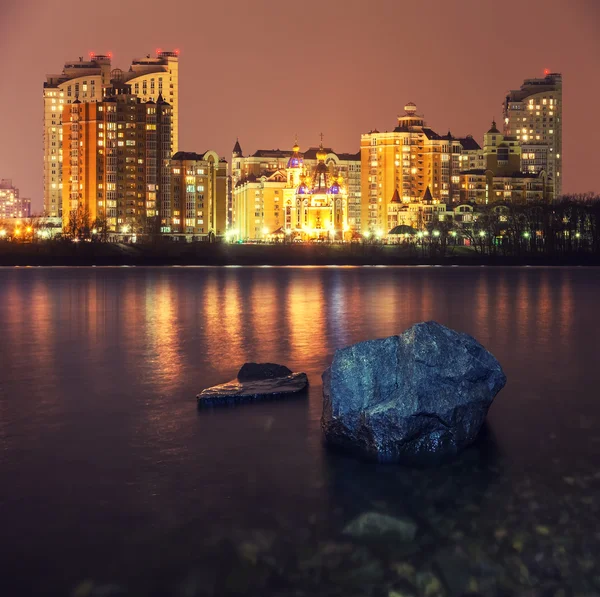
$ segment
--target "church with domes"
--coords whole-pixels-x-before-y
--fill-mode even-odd
[[[298,144],[294,146],[293,153],[288,162],[287,173],[288,185],[284,192],[285,218],[283,228],[286,235],[298,235],[303,239],[343,240],[344,233],[348,231],[348,197],[345,182],[341,175],[325,163],[327,153],[321,144],[316,154],[317,164],[312,169],[305,168]]]
[[[343,175],[338,155],[325,149],[321,140],[320,146],[302,153],[297,143],[288,151],[273,150],[256,152],[252,158],[257,158],[272,166],[272,169],[263,169],[257,174],[251,170],[252,162],[246,163],[246,170],[242,171],[242,162],[240,158],[240,169],[236,171],[236,150],[241,157],[241,148],[237,142],[234,151],[234,175],[233,200],[234,224],[232,228],[235,238],[246,240],[256,239],[263,240],[288,239],[340,241],[351,234],[348,219],[349,202],[347,181]]]

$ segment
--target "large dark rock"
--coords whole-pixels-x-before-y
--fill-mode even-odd
[[[291,370],[285,366],[272,363],[258,363],[250,362],[243,365],[237,375],[237,379],[242,382],[249,381],[269,379],[287,376],[292,374]]]
[[[281,399],[304,391],[309,383],[306,373],[293,373],[285,366],[269,363],[246,363],[241,368],[236,379],[204,390],[197,395],[198,407],[208,407],[234,404],[238,403],[263,400]]]
[[[506,378],[497,360],[471,336],[451,330],[435,322],[415,324],[401,335],[359,343],[336,351],[332,364],[323,374],[323,389],[324,399],[322,425],[326,439],[330,444],[356,452],[381,462],[400,462],[414,464],[438,462],[454,455],[476,439],[494,397],[505,386]]]

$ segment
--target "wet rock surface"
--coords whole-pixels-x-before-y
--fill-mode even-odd
[[[451,330],[435,322],[426,322],[412,326],[401,335],[359,343],[336,351],[332,364],[323,374],[323,403],[322,426],[328,444],[355,452],[381,462],[401,462],[409,464],[438,463],[457,454],[477,437],[493,399],[506,383],[506,378],[497,360],[471,336]]]
[[[241,382],[269,379],[288,376],[292,374],[291,370],[285,366],[272,363],[258,363],[250,362],[243,365],[237,375],[237,380]]]
[[[264,400],[271,400],[280,399],[303,392],[308,387],[308,376],[304,373],[294,373],[285,366],[271,363],[246,363],[241,368],[236,378],[226,383],[208,388],[197,395],[198,408],[232,405],[240,403]]]

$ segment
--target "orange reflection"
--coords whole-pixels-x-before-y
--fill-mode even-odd
[[[146,288],[145,301],[145,311],[148,358],[150,363],[149,371],[153,381],[163,393],[171,390],[177,386],[182,372],[182,363],[179,348],[179,334],[180,326],[177,316],[177,310],[175,302],[175,292],[168,279],[163,278],[155,285],[151,285]],[[130,299],[135,301],[136,293],[130,291]],[[135,308],[132,304],[128,309],[129,312],[135,312]]]

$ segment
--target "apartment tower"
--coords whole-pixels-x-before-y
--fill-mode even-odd
[[[70,218],[78,209],[85,210],[91,222],[101,220],[111,232],[137,234],[159,232],[160,222],[169,222],[171,217],[170,182],[171,106],[159,96],[156,103],[150,100],[144,102],[132,93],[129,84],[114,80],[112,86],[105,89],[105,98],[101,101],[84,103],[77,99],[65,107],[63,118],[63,168],[62,209],[63,227],[67,226]]]
[[[157,102],[159,95],[170,105],[173,112],[171,148],[171,153],[178,151],[178,51],[173,52],[157,50],[157,56],[153,58],[149,55],[144,58],[133,60],[128,70],[113,69],[111,65],[111,54],[101,55],[90,54],[89,60],[80,59],[65,64],[62,73],[47,76],[43,91],[44,101],[44,210],[47,216],[62,217],[62,188],[63,184],[62,167],[62,110],[76,100],[80,103],[93,103],[103,101],[105,89],[111,86],[111,80],[129,83],[133,94],[139,97],[142,102],[152,101]]]
[[[521,170],[531,174],[536,174],[542,171],[546,173],[554,198],[558,198],[562,192],[562,74],[546,72],[544,78],[526,79],[520,89],[511,91],[507,94],[504,104],[504,131],[506,136],[513,136],[520,142],[522,149]]]

